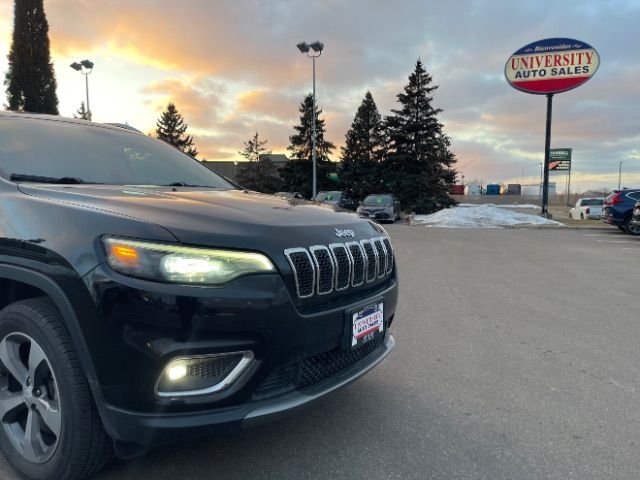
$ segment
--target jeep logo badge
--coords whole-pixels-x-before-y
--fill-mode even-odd
[[[335,235],[340,238],[347,237],[355,238],[355,233],[353,230],[347,229],[343,230],[341,229],[335,228]]]

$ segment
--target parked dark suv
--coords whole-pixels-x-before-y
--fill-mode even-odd
[[[372,222],[309,203],[238,190],[204,166],[170,146],[129,130],[59,117],[0,113],[0,402],[0,446],[11,465],[27,479],[75,479],[89,477],[106,464],[114,453],[128,459],[152,446],[234,426],[244,426],[288,412],[345,385],[377,365],[395,346],[389,328],[393,322],[397,299],[397,279],[392,246],[384,229]]]
[[[636,203],[634,207],[631,225],[634,228],[640,230],[640,201],[636,202]]]
[[[624,190],[616,190],[606,198],[601,218],[606,223],[617,226],[621,230],[634,235],[640,235],[640,229],[632,223],[633,208],[636,202],[640,200],[640,189],[626,189]]]

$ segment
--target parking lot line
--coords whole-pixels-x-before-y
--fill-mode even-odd
[[[622,244],[637,245],[638,243],[634,241],[622,240],[597,240],[598,243],[603,243],[618,244]]]

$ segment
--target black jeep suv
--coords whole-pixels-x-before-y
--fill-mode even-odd
[[[393,249],[385,230],[372,222],[320,205],[239,190],[198,162],[163,143],[127,129],[56,117],[0,113],[0,402],[0,446],[11,465],[25,477],[36,479],[73,479],[89,477],[107,463],[114,453],[128,459],[156,445],[229,427],[244,426],[283,414],[341,387],[376,366],[392,349],[395,341],[389,333],[397,303],[397,280]]]

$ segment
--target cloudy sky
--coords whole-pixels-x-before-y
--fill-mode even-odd
[[[421,58],[439,86],[433,103],[444,110],[442,118],[466,180],[536,183],[544,145],[545,98],[513,90],[503,79],[504,64],[511,53],[536,39],[564,36],[585,41],[599,50],[601,65],[596,75],[581,88],[555,96],[552,147],[572,147],[574,160],[573,184],[579,189],[617,186],[619,161],[623,161],[623,185],[640,186],[640,0],[519,1],[507,0],[318,0],[313,2],[269,0],[45,0],[62,116],[71,116],[84,98],[83,77],[67,66],[73,61],[89,58],[97,64],[90,78],[92,112],[96,121],[128,122],[144,131],[151,131],[161,110],[170,100],[176,103],[194,135],[202,157],[213,160],[235,160],[244,141],[257,129],[276,153],[286,153],[287,140],[298,117],[298,105],[311,86],[311,62],[294,47],[301,40],[325,42],[325,51],[317,64],[318,102],[325,115],[329,140],[340,146],[364,93],[370,89],[383,115],[389,113],[417,58]],[[12,1],[0,2],[0,72],[5,72],[12,27]],[[558,190],[564,189],[564,177],[558,177]]]

